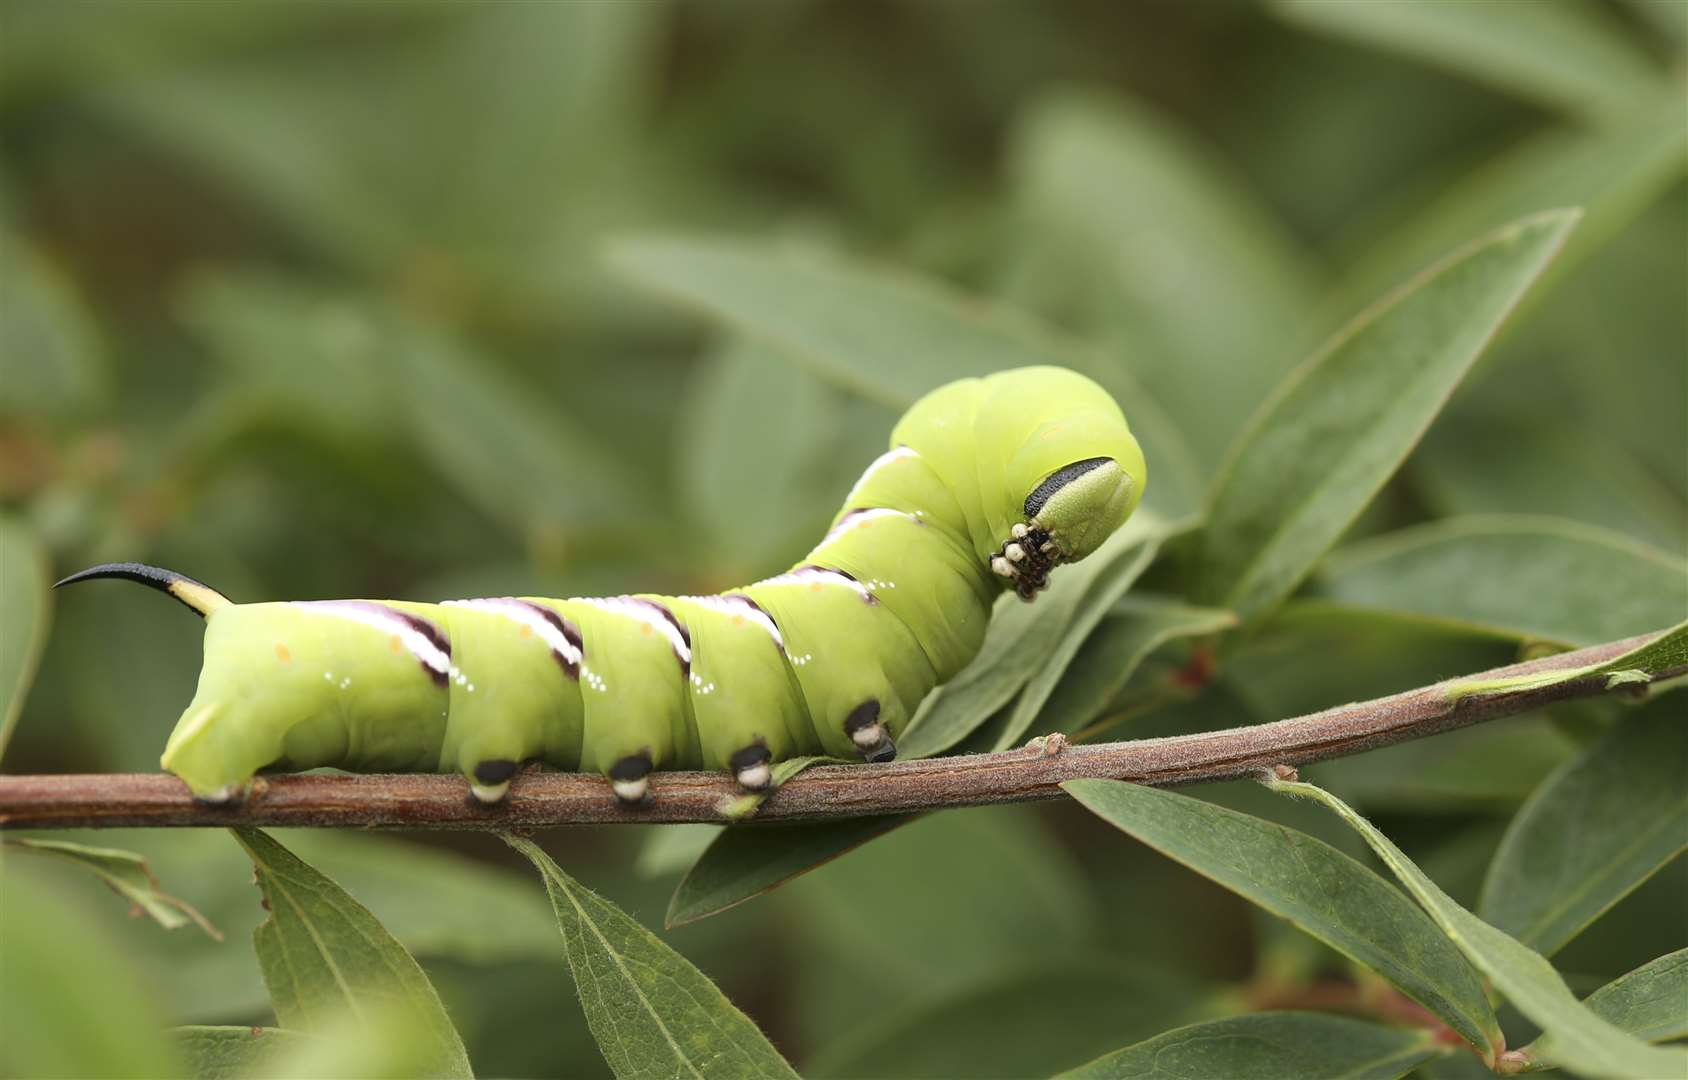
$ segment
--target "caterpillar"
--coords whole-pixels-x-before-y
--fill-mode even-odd
[[[888,450],[866,467],[825,535],[804,560],[784,573],[713,596],[505,597],[425,603],[361,600],[237,603],[186,575],[135,563],[99,565],[64,578],[56,587],[98,578],[129,579],[162,590],[205,619],[204,658],[197,689],[167,740],[160,763],[205,804],[243,799],[256,773],[331,766],[354,771],[461,772],[475,801],[497,804],[526,760],[605,776],[616,799],[633,806],[649,800],[648,773],[663,769],[726,769],[745,792],[767,789],[775,762],[813,753],[880,763],[895,757],[897,739],[923,698],[979,652],[994,601],[1007,588],[1032,601],[1058,565],[1089,556],[1136,509],[1146,481],[1145,461],[1116,402],[1093,381],[1068,370],[1036,366],[953,382],[927,394],[896,424]]]

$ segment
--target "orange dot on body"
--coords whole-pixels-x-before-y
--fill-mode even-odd
[[[640,624],[640,632],[645,635],[649,635],[653,632],[652,627],[648,624]]]
[[[274,648],[275,654],[279,661],[286,663],[291,661],[291,652],[285,644],[277,643]]]
[[[533,632],[531,627],[525,624],[520,627],[520,636],[525,637],[531,637]]]
[[[743,626],[745,623],[745,618],[741,615],[736,615],[731,619],[734,626]]]
[[[389,650],[394,654],[400,653],[403,647],[401,638],[397,635],[392,635],[389,639]]]

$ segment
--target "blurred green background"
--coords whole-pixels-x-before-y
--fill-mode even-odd
[[[1532,209],[1587,207],[1571,248],[1357,528],[1357,536],[1473,512],[1544,515],[1595,525],[1679,558],[1688,550],[1688,216],[1683,71],[1688,5],[1666,1],[1454,5],[1111,2],[208,3],[7,0],[0,8],[0,498],[43,541],[59,574],[102,560],[142,560],[181,569],[241,599],[711,591],[781,569],[807,549],[902,407],[894,392],[792,355],[756,327],[699,312],[639,256],[653,240],[710,243],[916,295],[948,289],[991,319],[1016,320],[1132,374],[1185,436],[1185,460],[1150,462],[1166,510],[1194,510],[1228,443],[1269,387],[1350,316],[1447,250]],[[802,1068],[844,1074],[953,1062],[965,1046],[1004,1073],[1077,1063],[1224,999],[1234,1004],[1341,967],[1313,945],[1067,805],[953,813],[923,820],[767,898],[669,934]],[[604,1069],[578,1015],[542,893],[495,839],[282,836],[370,906],[435,976],[481,1075],[581,1075]],[[198,670],[198,625],[141,590],[91,587],[58,597],[52,636],[5,762],[7,772],[150,771]],[[1578,743],[1593,710],[1561,710],[1313,770],[1381,821],[1454,895],[1469,898],[1510,811]],[[1268,626],[1198,698],[1143,715],[1128,736],[1265,720],[1511,660],[1518,643],[1426,621],[1355,619],[1308,603]],[[267,1007],[244,932],[261,917],[241,852],[221,834],[104,835],[150,855],[167,889],[201,906],[230,936],[221,945],[134,920],[68,869],[27,867],[152,987],[166,1022],[262,1022]],[[703,834],[689,828],[557,831],[545,843],[569,871],[658,927],[665,897]],[[1680,860],[1560,956],[1582,990],[1688,941]],[[1221,784],[1203,793],[1355,846],[1315,816]],[[1045,1057],[1016,1058],[990,1036],[1029,1029]],[[908,382],[923,379],[920,342],[909,341]]]

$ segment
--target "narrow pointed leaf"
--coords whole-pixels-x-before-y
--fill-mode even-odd
[[[144,858],[136,853],[119,849],[97,847],[70,842],[25,837],[4,841],[12,849],[65,860],[91,871],[115,892],[166,929],[175,929],[192,922],[214,940],[222,940],[223,935],[191,905],[160,890],[156,879]]]
[[[1079,1063],[1122,1038],[1140,1037],[1204,1014],[1212,993],[1197,984],[1115,962],[1105,966],[1092,963],[1050,964],[986,980],[898,1015],[882,1016],[841,1029],[834,1041],[819,1050],[807,1071],[814,1077],[926,1080],[933,1077],[1003,1078],[1010,1080],[1045,1075]]]
[[[1215,485],[1198,568],[1200,599],[1236,610],[1246,623],[1268,612],[1289,594],[1365,507],[1406,456],[1522,296],[1559,249],[1578,216],[1576,211],[1558,211],[1524,219],[1456,252],[1359,317],[1278,388],[1237,441]]]
[[[1505,1042],[1474,971],[1429,918],[1383,878],[1338,850],[1306,834],[1188,796],[1119,781],[1083,779],[1062,784],[1066,791],[1105,821],[1296,926],[1377,973],[1432,1012],[1492,1063]]]
[[[373,1024],[390,1011],[409,1021],[425,1044],[426,1070],[433,1076],[469,1077],[473,1075],[461,1041],[431,983],[407,950],[360,904],[336,884],[258,829],[239,828],[231,830],[251,858],[270,916],[253,933],[261,971],[281,1026],[309,1033],[333,1032],[348,1019]]]
[[[1688,847],[1688,730],[1681,715],[1683,703],[1673,695],[1620,719],[1618,726],[1542,783],[1513,819],[1489,867],[1478,911],[1483,919],[1549,957],[1583,929]]]
[[[1107,362],[1054,336],[1016,313],[956,295],[932,281],[892,270],[869,268],[776,246],[674,238],[642,238],[624,240],[612,250],[612,265],[637,282],[723,322],[749,338],[771,345],[787,358],[825,380],[899,409],[945,382],[1018,366],[1048,364],[1082,370],[1115,394],[1156,472],[1145,492],[1146,504],[1167,517],[1183,516],[1195,508],[1199,483],[1192,458],[1176,427],[1127,373],[1124,362]]]
[[[1527,675],[1488,679],[1471,679],[1449,684],[1444,691],[1451,702],[1467,696],[1546,687],[1575,680],[1604,676],[1608,686],[1626,684],[1641,686],[1688,671],[1688,620],[1660,633],[1647,643],[1604,663]]]
[[[796,825],[777,824],[753,829],[733,828],[722,829],[688,871],[671,898],[665,921],[670,929],[714,915],[767,892],[842,855],[860,845],[912,819],[908,816],[879,816]]]
[[[1188,131],[1142,103],[1059,90],[1034,101],[1010,138],[1009,156],[1017,206],[1034,235],[1029,242],[1054,247],[1056,264],[1073,267],[1060,292],[1079,294],[1095,331],[1119,337],[1129,344],[1133,374],[1166,408],[1206,465],[1212,467],[1260,399],[1299,357],[1316,286],[1309,255],[1232,166]]]
[[[1688,1038],[1688,949],[1682,949],[1656,959],[1604,985],[1584,1000],[1584,1004],[1596,1015],[1627,1032],[1650,1042]],[[1557,1060],[1555,1040],[1548,1035],[1526,1049],[1535,1067],[1551,1067]]]
[[[1429,1032],[1312,1012],[1266,1012],[1194,1024],[1163,1033],[1061,1074],[1058,1080],[1191,1080],[1202,1077],[1225,1077],[1231,1080],[1276,1080],[1291,1076],[1309,1080],[1395,1080],[1449,1048],[1437,1045]]]
[[[1597,1015],[1576,999],[1552,965],[1539,953],[1473,915],[1454,901],[1374,826],[1336,797],[1313,784],[1272,780],[1270,786],[1283,793],[1312,799],[1326,805],[1358,832],[1473,965],[1487,977],[1496,991],[1555,1041],[1556,1053],[1562,1064],[1590,1077],[1640,1080],[1688,1074],[1688,1051],[1676,1048],[1652,1047]]]
[[[605,1058],[618,1077],[631,1078],[657,1075],[687,1077],[797,1077],[790,1067],[755,1025],[686,959],[616,907],[580,886],[536,845],[526,839],[505,835],[505,841],[532,862],[542,877],[556,913],[565,952],[589,1026]]]
[[[1688,171],[1688,113],[1681,108],[1682,88],[1672,85],[1650,100],[1633,104],[1621,121],[1591,131],[1585,127],[1554,128],[1511,146],[1451,183],[1438,163],[1433,189],[1447,194],[1429,201],[1419,213],[1409,215],[1387,236],[1372,242],[1364,255],[1344,273],[1347,308],[1365,302],[1463,240],[1524,216],[1571,205],[1585,208],[1586,216],[1546,276],[1548,280],[1533,299],[1539,300],[1574,267],[1610,241]]]
[[[1663,78],[1648,55],[1601,5],[1573,0],[1522,4],[1501,0],[1462,0],[1458,3],[1422,3],[1415,0],[1367,0],[1363,3],[1332,3],[1315,0],[1281,0],[1272,6],[1283,18],[1305,27],[1425,61],[1531,102],[1598,119],[1620,116],[1638,99],[1657,93]]]
[[[1390,533],[1339,549],[1319,565],[1317,594],[1354,606],[1454,620],[1522,638],[1579,646],[1626,637],[1668,624],[1688,610],[1688,562],[1609,531],[1560,519],[1501,516],[1476,516],[1443,520]]]

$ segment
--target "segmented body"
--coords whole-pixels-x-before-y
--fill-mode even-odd
[[[1115,405],[1086,379],[1050,369],[1030,369],[949,386],[924,399],[893,432],[893,447],[869,465],[820,543],[788,572],[714,596],[577,598],[497,597],[432,604],[360,600],[234,604],[188,578],[131,564],[97,568],[75,577],[128,576],[161,586],[206,616],[205,663],[196,695],[171,736],[162,761],[204,799],[232,798],[258,770],[333,766],[364,771],[459,771],[484,802],[501,798],[520,762],[605,774],[624,802],[642,799],[651,769],[728,769],[751,791],[767,785],[774,761],[811,754],[885,760],[922,699],[978,653],[994,601],[1008,583],[1029,599],[1063,557],[1063,530],[1044,504],[1099,463],[1127,459],[1122,491],[1106,491],[1104,536],[1131,510],[1142,487],[1142,462]],[[993,474],[975,461],[995,410],[1013,415],[1035,385],[1057,398],[1034,413]],[[1075,498],[1064,508],[1067,534],[1079,535],[1092,526]],[[1055,426],[1074,409],[1103,419]],[[1024,461],[1027,438],[1049,442]]]

